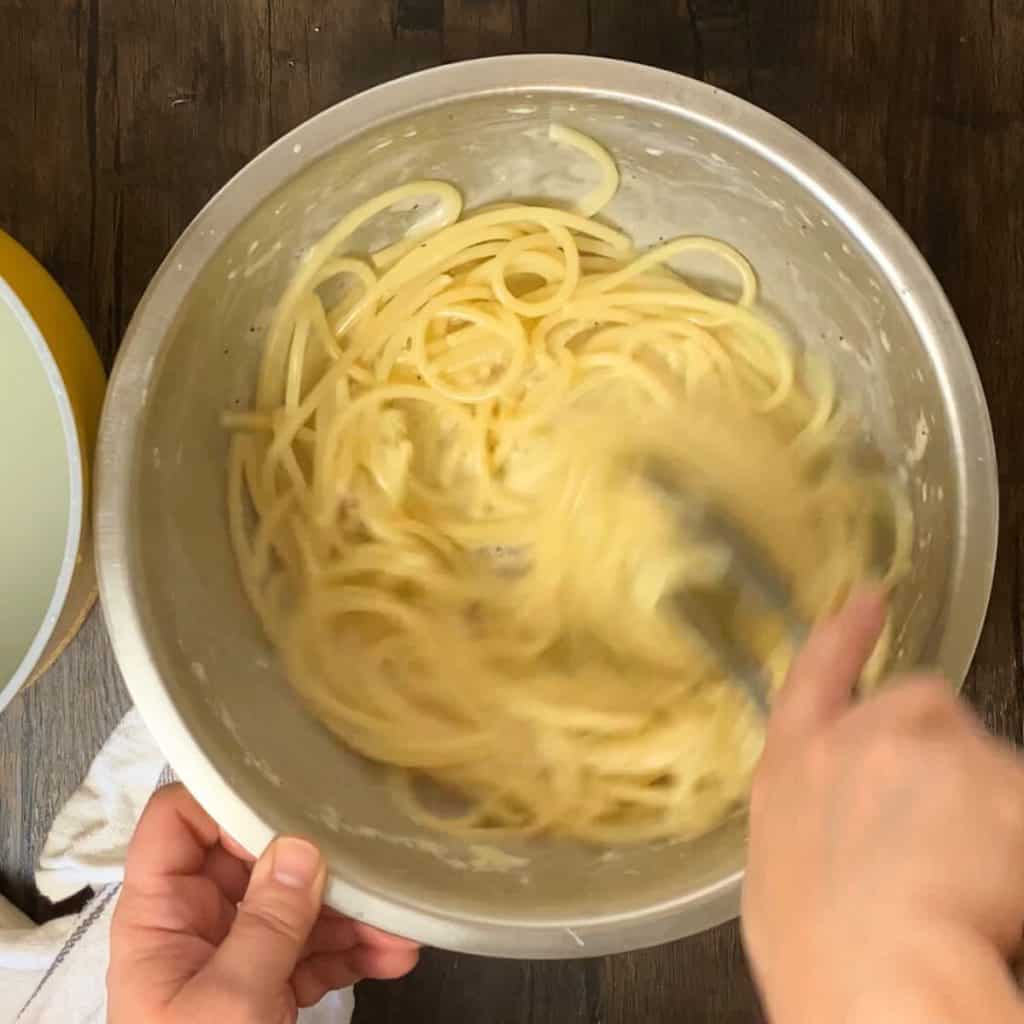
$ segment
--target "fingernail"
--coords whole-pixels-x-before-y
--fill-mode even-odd
[[[318,849],[307,841],[292,837],[281,837],[275,841],[272,856],[272,874],[275,880],[286,886],[294,888],[307,888],[314,883],[320,868],[321,858]]]

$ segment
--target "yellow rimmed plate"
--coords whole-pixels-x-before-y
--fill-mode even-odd
[[[89,472],[105,383],[102,367],[81,318],[50,276],[19,244],[0,230],[0,711],[22,687],[47,669],[74,635],[95,600],[96,588],[89,520]]]

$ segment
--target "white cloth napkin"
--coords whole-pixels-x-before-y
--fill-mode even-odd
[[[89,886],[96,892],[80,913],[36,926],[0,896],[0,1024],[104,1024],[106,1017],[105,977],[109,953],[110,921],[120,887],[126,850],[140,813],[154,790],[174,778],[136,710],[129,711],[91,765],[87,778],[57,816],[43,850],[36,876],[37,887],[50,899],[57,902]],[[317,1006],[299,1013],[300,1024],[349,1024],[354,1004],[352,989],[327,995]]]

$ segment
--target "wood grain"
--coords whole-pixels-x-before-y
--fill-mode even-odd
[[[55,909],[37,893],[32,881],[33,866],[55,813],[81,783],[90,761],[131,703],[115,664],[101,616],[96,609],[58,663],[38,683],[15,698],[0,718],[0,892],[36,920],[44,920],[54,915]]]
[[[519,0],[444,0],[444,55],[446,60],[461,60],[520,51],[523,47],[524,29],[523,6]]]
[[[592,4],[586,0],[526,0],[523,8],[524,40],[526,49],[533,52],[568,53],[587,52],[592,44]]]
[[[175,0],[1,0],[0,222],[42,258],[83,313],[108,364],[144,285],[175,238],[211,193],[268,142],[326,106],[398,74],[450,60],[521,50],[581,51],[642,61],[700,77],[755,101],[833,152],[890,207],[933,266],[964,324],[988,395],[996,431],[1003,499],[1000,557],[991,609],[967,691],[993,730],[1018,742],[1024,738],[1024,651],[1022,647],[1022,546],[1024,478],[1017,413],[1024,368],[1024,194],[1020,188],[1024,132],[1024,4],[1015,0],[715,0],[344,0]],[[401,982],[362,986],[356,1023],[636,1024],[761,1021],[734,924],[699,937],[630,956],[566,963],[517,963],[430,952],[415,975]],[[37,917],[49,912],[30,888],[30,866],[50,821],[127,703],[97,614],[49,676],[15,701],[0,723],[0,888]]]

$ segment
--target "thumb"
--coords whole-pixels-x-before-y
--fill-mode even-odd
[[[804,740],[839,716],[848,707],[853,689],[882,632],[886,616],[885,596],[881,589],[864,587],[855,593],[838,613],[815,627],[802,650],[795,659],[786,683],[775,702],[769,727],[766,751]]]
[[[239,904],[236,917],[228,935],[210,961],[206,970],[238,992],[246,992],[256,997],[277,995],[289,981],[320,913],[326,877],[325,863],[317,848],[305,840],[293,837],[279,837],[270,844],[254,866],[243,901]]]

